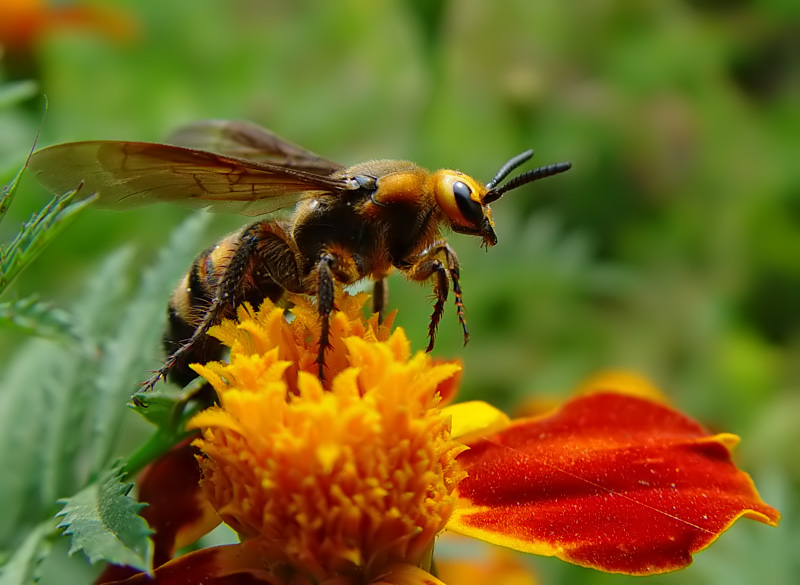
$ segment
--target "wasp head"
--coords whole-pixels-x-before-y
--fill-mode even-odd
[[[435,180],[435,194],[437,201],[450,220],[454,232],[480,236],[487,248],[496,244],[497,239],[489,205],[507,192],[534,181],[564,172],[571,167],[571,163],[567,162],[553,164],[527,171],[513,178],[503,185],[499,185],[511,172],[533,156],[533,150],[528,150],[514,157],[504,164],[489,183],[485,185],[458,171],[444,170],[438,171]]]

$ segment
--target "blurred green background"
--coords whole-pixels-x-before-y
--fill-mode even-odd
[[[41,125],[40,145],[86,139],[162,140],[177,125],[204,118],[247,119],[346,165],[372,158],[407,158],[430,168],[455,167],[485,181],[511,156],[532,146],[537,164],[572,160],[571,172],[513,192],[494,206],[499,245],[484,253],[475,237],[449,237],[461,260],[471,342],[463,350],[453,305],[449,304],[434,353],[465,360],[463,397],[486,399],[511,411],[525,400],[563,397],[583,378],[605,368],[632,368],[651,377],[683,409],[712,428],[742,435],[737,461],[753,475],[764,498],[785,514],[779,530],[749,523],[737,525],[684,572],[649,579],[655,583],[792,583],[799,570],[800,417],[800,149],[800,5],[794,0],[574,1],[482,0],[348,0],[339,2],[232,0],[120,0],[101,3],[115,20],[86,27],[55,23],[0,59],[0,80],[33,79],[40,85],[30,100],[0,112],[0,169],[5,183],[22,164]],[[119,213],[89,210],[16,282],[15,295],[35,293],[57,304],[68,305],[101,260],[113,250],[133,243],[141,267],[148,264],[187,211],[166,206]],[[390,301],[417,348],[424,348],[431,292],[396,277],[390,281]],[[551,559],[531,560],[543,583],[616,583],[630,580],[572,567]],[[21,223],[50,197],[28,177],[0,233],[6,243]],[[208,244],[247,220],[218,216],[207,233]],[[24,336],[3,330],[0,347],[5,362]],[[41,91],[50,103],[43,124]]]

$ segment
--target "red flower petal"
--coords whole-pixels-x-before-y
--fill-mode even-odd
[[[204,548],[189,554],[183,555],[156,569],[151,576],[144,573],[140,573],[124,581],[118,581],[111,585],[186,585],[193,584],[214,585],[285,585],[285,581],[270,574],[261,568],[261,559],[254,547],[250,547],[244,544]]]
[[[196,456],[200,453],[198,449],[190,444],[191,438],[167,453],[144,470],[139,481],[139,500],[148,504],[141,514],[155,531],[153,538],[155,547],[154,566],[158,566],[171,559],[177,550],[194,542],[220,524],[221,519],[208,501],[199,485],[201,474]]]
[[[471,444],[471,449],[458,456],[470,476],[458,485],[457,495],[463,498],[447,529],[527,552],[555,556],[574,563],[610,572],[649,574],[679,569],[691,563],[691,555],[709,545],[739,517],[746,516],[775,526],[780,514],[760,499],[748,475],[738,470],[731,461],[729,449],[739,440],[733,435],[710,436],[698,423],[665,406],[636,397],[612,393],[599,393],[576,398],[548,417],[517,421],[501,432]]]

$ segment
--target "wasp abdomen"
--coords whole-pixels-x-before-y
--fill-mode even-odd
[[[163,345],[168,356],[172,355],[192,337],[202,319],[203,314],[213,302],[214,291],[207,278],[208,259],[214,248],[209,248],[196,258],[189,271],[182,279],[170,297],[167,313],[168,317],[163,339]],[[183,387],[198,375],[187,366],[191,363],[202,362],[219,358],[222,354],[222,346],[217,339],[206,337],[188,351],[186,358],[177,363],[169,374],[169,380]]]
[[[169,371],[169,379],[184,386],[198,375],[188,366],[222,358],[223,347],[219,341],[206,335],[198,335],[199,330],[205,331],[222,319],[235,317],[236,308],[246,301],[256,309],[266,298],[278,303],[286,291],[300,293],[305,292],[305,286],[299,263],[300,254],[280,222],[262,221],[251,225],[225,238],[199,255],[172,294],[168,309],[168,322],[163,344],[169,355],[177,355],[178,349],[185,348]]]

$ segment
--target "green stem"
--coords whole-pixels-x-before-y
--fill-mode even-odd
[[[161,456],[180,442],[196,433],[195,431],[177,434],[160,430],[156,430],[144,444],[127,459],[125,466],[126,473],[131,476],[137,473],[147,465]]]

